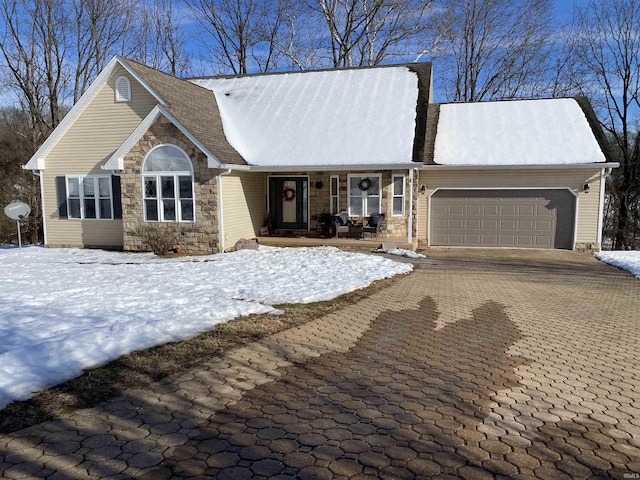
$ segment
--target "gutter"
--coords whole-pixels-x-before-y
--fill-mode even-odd
[[[419,168],[426,170],[486,170],[500,170],[504,169],[515,170],[539,170],[588,169],[601,169],[605,168],[610,169],[619,167],[620,163],[615,162],[601,163],[566,164],[534,165],[449,165],[424,165]]]

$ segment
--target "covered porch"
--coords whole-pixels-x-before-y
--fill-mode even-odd
[[[262,236],[258,237],[258,243],[262,245],[281,247],[302,247],[331,246],[343,249],[352,250],[373,250],[379,248],[383,244],[393,244],[398,248],[415,250],[416,245],[407,242],[406,236],[400,237],[393,237],[373,239],[357,239],[337,237],[328,238],[298,235],[299,236],[292,235],[290,236]]]

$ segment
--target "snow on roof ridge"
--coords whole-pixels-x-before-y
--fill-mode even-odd
[[[360,70],[369,70],[391,68],[418,66],[422,66],[427,65],[431,68],[432,62],[404,62],[406,63],[390,64],[370,65],[343,67],[330,67],[317,69],[297,70],[274,71],[266,72],[257,72],[234,74],[227,74],[203,76],[191,77],[186,77],[182,80],[190,81],[207,80],[224,79],[243,78],[260,77],[293,74],[307,74],[321,72],[355,71]]]

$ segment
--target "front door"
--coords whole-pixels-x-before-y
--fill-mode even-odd
[[[276,229],[308,229],[308,177],[269,177],[269,183],[270,213],[272,217],[274,225]]]

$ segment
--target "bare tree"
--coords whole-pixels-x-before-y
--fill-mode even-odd
[[[72,25],[74,36],[75,63],[73,89],[73,102],[77,101],[93,79],[106,64],[113,54],[121,52],[122,45],[126,43],[127,35],[132,29],[134,10],[134,4],[129,0],[72,0],[71,9],[73,21]]]
[[[0,49],[8,69],[8,74],[5,80],[16,93],[17,100],[22,108],[28,113],[32,127],[32,141],[34,145],[39,145],[59,123],[62,117],[61,110],[61,92],[64,82],[64,61],[66,50],[64,34],[66,25],[65,15],[55,0],[0,0],[0,14],[4,24]]]
[[[0,207],[5,205],[14,200],[19,200],[28,204],[31,208],[31,213],[22,223],[23,238],[28,242],[36,244],[42,239],[40,200],[40,191],[38,178],[29,171],[25,171],[21,167],[28,159],[34,151],[34,147],[31,137],[31,127],[30,120],[25,111],[14,108],[2,108],[0,112],[0,173]],[[0,219],[0,243],[16,240],[17,231],[15,222],[2,215]]]
[[[252,70],[263,72],[271,71],[277,66],[278,58],[277,38],[283,21],[286,2],[282,0],[195,0],[186,2],[196,20],[204,30],[202,41],[206,49],[210,51],[222,69],[238,74],[244,74]]]
[[[631,212],[638,210],[640,199],[640,127],[639,122],[640,112],[640,0],[591,0],[578,12],[576,33],[575,50],[585,76],[581,78],[580,85],[584,93],[589,93],[600,116],[600,122],[612,140],[615,155],[621,166],[615,170],[612,185],[616,202],[616,216],[613,235],[615,249],[636,248],[640,240],[632,232],[638,225],[640,218],[630,218]]]
[[[190,65],[190,59],[186,51],[187,39],[182,23],[184,19],[182,11],[173,0],[153,0],[153,2],[137,5],[141,12],[138,19],[137,36],[134,43],[136,47],[132,53],[134,59],[146,65],[176,76],[184,76],[189,73]]]
[[[445,8],[442,34],[444,41],[438,57],[441,66],[440,71],[444,72],[443,85],[447,99],[457,101],[473,101],[521,96],[534,96],[541,81],[546,80],[546,60],[551,21],[551,4],[549,0],[444,0]]]
[[[403,0],[317,0],[308,4],[311,10],[320,14],[329,33],[322,36],[322,42],[328,42],[328,45],[320,45],[331,50],[331,65],[335,67],[378,65],[391,55],[405,57],[416,48],[411,42],[423,28],[426,14],[433,2],[429,0],[425,1]]]

